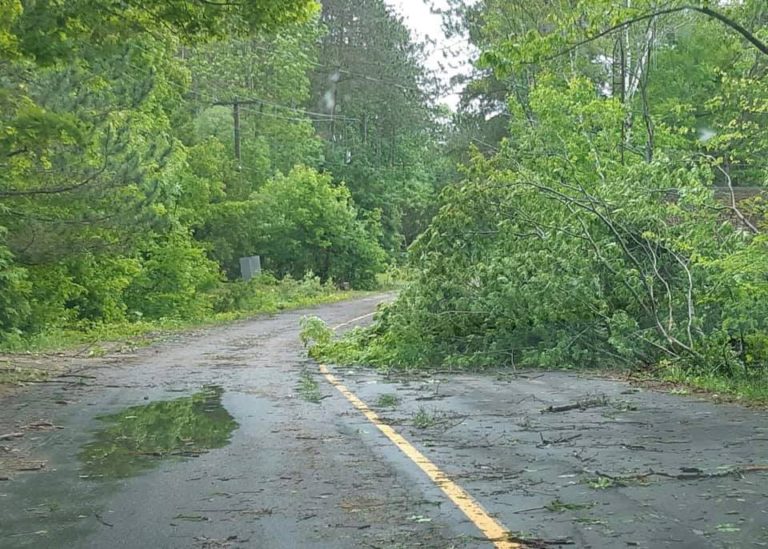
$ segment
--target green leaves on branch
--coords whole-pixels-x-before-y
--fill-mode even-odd
[[[768,287],[763,275],[766,259],[764,239],[728,217],[729,203],[717,198],[711,183],[718,168],[697,156],[674,160],[658,154],[653,162],[623,159],[619,145],[624,110],[618,100],[596,96],[588,79],[543,77],[529,95],[536,123],[513,109],[511,136],[492,159],[475,158],[466,181],[443,191],[441,210],[411,251],[414,280],[371,330],[350,340],[357,357],[392,366],[634,366],[672,359],[694,369],[732,375],[764,368],[768,322],[761,297]],[[657,128],[659,142],[669,139],[662,128]]]

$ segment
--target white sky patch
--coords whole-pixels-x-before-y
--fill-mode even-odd
[[[705,142],[716,136],[717,134],[713,129],[709,128],[702,128],[698,130],[698,137],[701,142]]]
[[[385,0],[404,20],[415,39],[423,41],[428,38],[436,43],[428,46],[428,52],[427,67],[438,75],[443,83],[447,86],[451,77],[462,72],[470,58],[468,42],[460,37],[455,37],[449,40],[442,29],[441,15],[432,13],[426,0]],[[460,89],[452,89],[444,93],[442,101],[455,110],[458,104]],[[444,0],[434,0],[438,8],[446,7]]]

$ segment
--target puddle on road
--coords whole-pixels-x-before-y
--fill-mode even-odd
[[[96,434],[94,440],[83,447],[78,455],[82,465],[82,478],[101,479],[118,479],[133,476],[159,465],[163,460],[198,456],[208,450],[226,446],[238,424],[220,402],[224,391],[219,387],[212,386],[190,396],[167,401],[154,402],[146,405],[130,407],[120,413],[97,417],[108,425]]]

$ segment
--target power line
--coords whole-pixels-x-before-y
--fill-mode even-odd
[[[272,118],[292,121],[303,122],[332,122],[332,119],[328,119],[314,120],[310,118],[301,118],[284,116],[277,114],[246,107],[241,107],[242,111],[256,114]],[[238,103],[241,105],[244,103]]]
[[[225,103],[226,104],[232,104],[232,101],[224,101],[219,97],[215,97],[201,91],[191,89],[172,80],[165,80],[166,83],[176,88],[186,94],[190,94],[198,97],[213,105]],[[256,97],[252,97],[248,99],[237,101],[241,104],[246,104],[256,102],[284,109],[303,114],[309,114],[323,116],[323,113],[315,113],[294,107],[272,102],[266,99]],[[138,66],[128,61],[130,67],[140,72],[145,72],[146,69]],[[132,45],[150,54],[155,53],[147,48],[139,44]],[[128,74],[128,77],[136,81],[136,79],[132,78]]]
[[[284,57],[290,58],[291,61],[302,62],[318,68],[331,69],[335,70],[342,74],[346,74],[359,77],[369,81],[389,85],[407,91],[413,91],[425,94],[425,90],[415,87],[404,85],[400,83],[375,77],[365,74],[349,70],[322,64],[317,61],[305,58],[299,58],[289,55]],[[274,49],[252,43],[249,47],[269,53],[274,54]],[[148,53],[153,53],[152,51],[138,44],[133,45]]]
[[[301,61],[318,68],[331,69],[340,73],[359,77],[369,81],[385,84],[407,91],[415,91],[421,93],[425,93],[425,91],[417,87],[407,86],[400,83],[389,80],[385,80],[380,78],[376,78],[369,75],[334,66],[323,64],[319,62],[308,59],[301,59]],[[251,47],[270,53],[275,53],[269,48],[262,46],[253,44]],[[291,61],[298,61],[294,56]]]
[[[257,97],[252,97],[248,99],[236,100],[239,105],[258,104],[262,104],[300,114],[308,115],[306,119],[300,118],[293,118],[281,116],[271,113],[260,111],[248,110],[251,112],[258,112],[263,115],[275,118],[280,118],[288,120],[303,121],[307,120],[320,122],[326,120],[318,120],[317,118],[324,118],[329,121],[333,119],[340,121],[360,122],[360,120],[356,118],[325,113],[320,113],[281,104]],[[187,94],[195,96],[214,106],[232,105],[234,101],[224,101],[219,98],[202,92],[198,90],[192,90],[171,80],[165,80],[164,83],[168,84]],[[130,67],[140,72],[145,70],[129,62]],[[140,81],[130,75],[126,74],[124,75],[135,82]]]
[[[360,120],[356,118],[325,113],[320,113],[297,108],[293,107],[289,107],[258,98],[252,98],[254,99],[240,101],[241,104],[246,104],[253,103],[266,105],[308,115],[311,116],[344,121],[350,121],[359,122]]]
[[[317,123],[324,122],[361,122],[361,120],[353,117],[316,112],[285,105],[261,98],[252,98],[241,100],[223,101],[218,98],[199,90],[191,90],[186,86],[172,80],[164,80],[164,84],[174,87],[185,95],[194,95],[198,100],[202,100],[211,105],[231,105],[233,109],[233,115],[235,139],[235,154],[238,164],[242,168],[239,148],[240,136],[239,116],[240,110],[268,117],[296,122],[313,122]],[[246,105],[264,105],[294,113],[304,115],[308,118],[291,117],[250,107]],[[153,74],[146,74],[146,69],[129,62],[129,66],[141,74],[145,74],[147,79],[153,79]],[[126,72],[125,76],[137,83],[142,82]],[[377,174],[388,170],[381,168],[373,168]],[[249,171],[258,172],[250,168],[245,168]],[[367,113],[362,113],[365,118]],[[334,142],[329,145],[335,146]]]

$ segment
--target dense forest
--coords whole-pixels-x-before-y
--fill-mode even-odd
[[[400,260],[407,244],[425,228],[448,165],[438,152],[440,120],[434,106],[435,84],[422,66],[423,54],[399,18],[380,0],[315,2],[299,0],[236,4],[200,1],[156,3],[80,0],[73,2],[34,2],[3,0],[0,4],[0,159],[0,343],[11,348],[38,334],[171,319],[201,319],[238,310],[260,310],[271,293],[289,293],[301,299],[332,292],[334,287],[372,289],[387,264]],[[266,274],[247,284],[240,281],[240,258],[259,254]]]
[[[441,77],[426,68],[429,44],[420,43],[385,0],[297,0],[238,3],[172,0],[158,4],[105,0],[44,1],[0,0],[0,345],[20,349],[33,338],[58,331],[194,320],[264,309],[282,292],[301,304],[336,293],[336,288],[375,289],[380,274],[392,266],[409,279],[395,302],[383,309],[374,325],[333,343],[312,321],[307,326],[321,342],[314,355],[390,367],[648,367],[705,384],[718,380],[766,387],[768,300],[765,187],[768,176],[768,7],[763,0],[717,2],[578,0],[448,0],[440,5],[448,42],[470,44],[471,70],[451,82],[462,94],[455,112],[442,104]],[[240,258],[259,254],[266,273],[246,283],[241,280]]]
[[[461,165],[461,180],[445,187],[436,216],[410,249],[411,283],[371,328],[329,345],[319,326],[306,326],[322,343],[313,349],[314,355],[398,367],[424,366],[463,367],[510,366],[648,368],[672,378],[690,380],[711,388],[766,392],[765,367],[768,356],[768,293],[765,202],[762,193],[768,174],[768,85],[768,6],[760,0],[733,2],[584,1],[479,2],[454,1],[443,13],[450,36],[468,39],[476,53],[471,73],[456,80],[463,88],[461,103],[445,141],[447,155]]]

